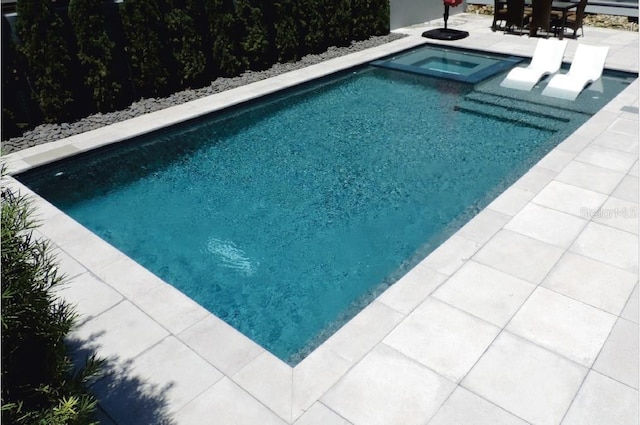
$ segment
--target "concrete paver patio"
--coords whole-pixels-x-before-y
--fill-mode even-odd
[[[104,424],[294,424],[298,425],[445,424],[638,424],[638,83],[638,79],[466,225],[293,369],[34,195],[44,225],[38,231],[56,245],[63,270],[73,281],[59,293],[78,305],[82,323],[71,337],[85,349],[92,348],[109,358],[112,374],[93,385],[100,398]],[[120,140],[268,92],[427,42],[419,36],[426,27],[441,26],[439,21],[400,30],[411,36],[383,46],[98,130],[9,155],[9,164],[15,172]],[[531,56],[537,40],[490,32],[490,17],[464,14],[450,17],[449,26],[470,31],[470,37],[452,44],[487,51]],[[638,33],[585,27],[585,37],[570,41],[564,58],[570,61],[578,43],[610,46],[607,68],[638,72]],[[15,181],[11,183],[25,194],[30,191]]]

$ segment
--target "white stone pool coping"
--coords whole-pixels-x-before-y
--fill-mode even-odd
[[[159,423],[158,413],[178,424],[372,424],[527,423],[580,424],[603,417],[603,423],[638,423],[638,79],[490,204],[490,205],[293,369],[18,183],[10,183],[34,198],[43,226],[37,231],[56,245],[62,269],[72,280],[60,293],[78,306],[82,323],[73,335],[109,358],[119,377],[101,380],[93,386],[100,397],[104,423],[130,424]],[[419,34],[432,23],[401,30],[413,35],[397,41],[62,140],[6,156],[13,173],[145,133],[425,43]],[[449,25],[470,31],[472,36],[453,45],[530,56],[537,40],[490,32],[490,18],[474,15],[452,16]],[[638,72],[638,33],[586,28],[584,39],[570,40],[566,56],[569,60],[579,42],[612,45],[606,67]]]

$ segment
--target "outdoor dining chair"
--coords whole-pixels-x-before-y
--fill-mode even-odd
[[[525,12],[525,0],[507,0],[507,8],[505,28],[505,34],[507,30],[512,31],[514,26],[520,28],[520,34],[522,34],[522,31],[525,25],[529,20],[529,16]]]
[[[551,31],[552,25],[551,13],[552,7],[552,0],[539,0],[532,2],[532,12],[529,33],[530,36],[536,36],[538,29],[543,29],[546,33],[546,37],[548,37]]]
[[[497,23],[500,21],[507,21],[507,4],[505,0],[494,0],[494,14],[492,26],[491,28],[494,33],[497,28]]]
[[[580,29],[584,38],[583,20],[585,9],[587,4],[587,0],[580,0],[580,1],[575,11],[571,11],[567,13],[565,22],[561,22],[561,14],[553,18],[554,24],[559,30],[564,32],[566,28],[573,30],[572,38],[577,38],[577,33],[578,29]]]

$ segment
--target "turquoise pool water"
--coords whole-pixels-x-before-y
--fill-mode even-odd
[[[580,125],[633,78],[616,77],[605,80],[607,95],[579,105],[524,102],[499,91],[500,75],[476,86],[385,69],[364,67],[210,117],[25,173],[16,177],[72,217],[289,364],[296,364],[357,312],[410,269]]]

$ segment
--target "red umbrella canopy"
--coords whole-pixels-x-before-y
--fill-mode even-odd
[[[443,0],[444,5],[446,5],[454,7],[462,3],[464,1],[462,0]]]

